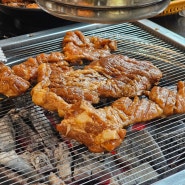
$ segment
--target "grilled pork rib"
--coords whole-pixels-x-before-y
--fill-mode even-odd
[[[142,122],[149,121],[156,118],[167,116],[178,113],[185,113],[185,82],[179,81],[177,85],[177,92],[167,89],[163,87],[154,87],[148,94],[150,99],[135,97],[133,100],[127,97],[123,97],[117,100],[110,106],[98,109],[95,109],[90,103],[86,101],[82,101],[75,104],[69,109],[61,123],[57,125],[57,129],[61,134],[74,139],[86,145],[90,151],[95,152],[111,151],[121,144],[125,136],[126,132],[125,127],[131,124]]]
[[[65,60],[69,61],[71,63],[82,63],[84,59],[85,60],[91,61],[96,60],[97,60],[100,58],[111,55],[111,53],[109,52],[115,51],[117,48],[117,42],[109,39],[105,39],[93,36],[86,36],[80,31],[70,31],[65,34],[62,44],[63,46],[63,51],[65,56]]]
[[[185,81],[179,81],[177,84],[177,92],[170,90],[164,87],[161,87],[157,86],[153,87],[151,91],[147,93],[149,97],[149,99],[157,103],[163,110],[163,115],[166,116],[172,115],[174,114],[185,113]]]
[[[137,95],[141,95],[145,91],[150,89],[154,85],[158,83],[162,76],[162,74],[160,70],[149,62],[145,61],[139,61],[120,55],[110,55],[110,56],[103,58],[88,65],[84,69],[74,70],[69,67],[56,66],[51,65],[47,64],[41,64],[38,69],[38,74],[39,82],[32,90],[32,98],[34,103],[47,109],[51,111],[56,110],[57,107],[53,108],[56,104],[50,108],[50,102],[45,94],[50,94],[50,98],[55,96],[55,99],[59,98],[59,100],[67,103],[64,107],[65,111],[68,104],[73,104],[78,101],[86,100],[94,104],[99,103],[101,98],[119,98],[123,96],[133,97]],[[57,109],[61,111],[59,112],[65,112],[60,109],[61,107]],[[39,102],[40,98],[42,98],[43,102]]]
[[[126,134],[126,130],[122,128],[125,127],[136,122],[141,121],[146,121],[157,117],[161,115],[162,109],[158,105],[153,102],[146,99],[141,100],[137,97],[133,100],[127,97],[123,97],[116,101],[110,106],[98,109],[95,109],[89,102],[85,101],[78,102],[78,103],[73,105],[65,115],[64,120],[57,126],[57,130],[63,135],[76,140],[84,144],[88,147],[90,151],[95,152],[111,151],[120,145]]]
[[[61,63],[65,66],[68,66],[68,64],[64,59],[64,55],[60,52],[52,52],[49,54],[42,53],[38,55],[34,58],[28,58],[26,61],[19,64],[13,66],[12,69],[15,75],[19,76],[28,81],[35,81],[37,78],[37,71],[40,64],[45,63]]]
[[[25,92],[30,87],[30,83],[22,78],[13,73],[13,70],[12,72],[11,68],[0,62],[0,94],[3,94],[8,97],[13,97],[18,96]]]

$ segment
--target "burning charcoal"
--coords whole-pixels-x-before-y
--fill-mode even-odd
[[[152,167],[149,163],[144,163],[139,166],[123,173],[121,173],[116,177],[119,183],[122,184],[133,185],[142,184],[147,183],[145,184],[150,184],[156,180],[159,175]],[[149,181],[150,179],[150,183]]]
[[[45,115],[43,111],[44,110],[39,107],[35,106],[31,109],[31,113],[28,112],[28,115],[30,115],[26,118],[29,118],[34,127],[35,128],[42,139],[46,147],[50,148],[54,148],[54,147],[58,141],[57,135],[54,131],[51,125],[49,120],[48,119]]]
[[[185,139],[185,124],[183,120],[178,120],[174,121],[173,119],[173,123],[171,120],[170,123],[162,126],[162,128],[158,128],[158,130],[159,132],[155,134],[155,138],[158,142],[162,150],[168,161],[168,163],[170,167],[174,167],[182,164],[182,159],[184,162],[184,157]]]
[[[14,184],[14,183],[18,185],[23,185],[27,184],[27,180],[21,175],[12,170],[2,166],[0,168],[0,176],[2,176],[7,179],[7,181],[6,179],[7,184]],[[0,179],[0,180],[2,183],[2,179]]]
[[[111,177],[109,181],[109,184],[112,185],[121,185],[116,181],[118,180],[114,180],[114,177]]]
[[[106,166],[101,164],[95,164],[91,166],[92,170],[92,174],[91,179],[94,180],[92,179],[97,179],[98,182],[102,182],[102,184],[110,184],[111,176],[110,169],[106,168]]]
[[[29,163],[33,165],[36,170],[41,174],[46,173],[54,169],[54,168],[49,159],[43,152],[39,151],[36,151],[32,152],[25,152],[22,156],[27,159]]]
[[[85,181],[83,180],[87,181],[91,179],[92,170],[91,166],[85,166],[82,161],[82,164],[75,164],[73,175],[73,179],[76,181]]]
[[[11,114],[11,118],[13,123],[14,123],[14,127],[16,132],[17,141],[19,146],[19,149],[24,149],[26,151],[32,151],[36,150],[42,146],[43,146],[43,142],[39,135],[27,124],[25,122],[19,115],[18,113],[16,114]]]
[[[32,152],[31,155],[31,161],[32,165],[36,168],[35,169],[39,171],[39,173],[45,173],[45,172],[53,170],[54,167],[53,166],[50,162],[49,158],[42,152],[38,151],[34,151],[36,152]]]
[[[87,181],[87,184],[95,184],[102,181],[106,182],[110,180],[111,176],[110,177],[110,173],[104,164],[105,160],[105,156],[104,156],[101,154],[99,154],[88,152],[85,150],[83,153],[83,148],[77,149],[79,150],[74,151],[75,155],[74,166],[73,165],[74,170],[73,171],[73,177],[74,181],[78,182],[77,184],[85,183],[85,185]],[[104,184],[106,184],[105,182]],[[79,152],[81,153],[78,153]]]
[[[134,133],[134,134],[129,135],[129,140],[126,139],[124,142],[126,142],[125,149],[124,147],[125,152],[129,155],[133,155],[137,157],[140,161],[141,163],[145,162],[149,162],[153,167],[155,169],[159,170],[159,172],[162,172],[166,170],[167,169],[166,165],[167,166],[166,160],[159,146],[148,131],[146,129],[139,131]],[[136,165],[133,160],[131,164]]]
[[[15,132],[13,128],[11,120],[8,114],[6,115],[0,119],[0,152],[7,152],[11,150],[14,150],[15,148]]]
[[[55,163],[57,162],[54,156],[54,150],[49,149],[45,147],[44,148],[44,152],[48,157],[49,158],[51,163],[53,164],[57,164]]]
[[[34,177],[36,174],[34,171],[34,168],[25,160],[20,156],[18,155],[17,154],[14,150],[12,150],[8,152],[1,152],[0,155],[0,164],[11,169],[16,171],[17,172],[22,174],[27,177],[34,178]],[[31,177],[32,175],[33,177]]]
[[[28,91],[23,94],[12,99],[12,100],[14,103],[16,108],[22,108],[29,107],[32,102],[30,95],[29,96],[30,92]]]
[[[66,185],[65,182],[60,179],[55,173],[51,172],[49,176],[49,181],[50,185]]]
[[[137,156],[136,152],[130,152],[130,153],[124,148],[127,148],[127,145],[129,145],[126,140],[122,145],[122,147],[118,148],[117,153],[117,154],[113,156],[115,158],[115,162],[120,166],[120,170],[123,170],[124,171],[133,167],[135,167],[141,164],[141,162],[137,157]]]
[[[71,170],[72,157],[67,145],[64,142],[60,142],[58,146],[54,151],[54,158],[56,159],[57,163],[56,167],[58,171],[58,176],[62,178],[64,180],[69,179],[72,173]]]

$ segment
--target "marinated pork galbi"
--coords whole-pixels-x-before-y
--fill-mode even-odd
[[[133,100],[127,97],[123,97],[117,100],[110,106],[98,109],[94,108],[90,103],[86,101],[82,101],[75,104],[71,107],[65,115],[64,119],[61,123],[57,125],[57,129],[62,135],[76,140],[86,145],[90,151],[95,152],[111,151],[121,144],[126,134],[125,127],[131,124],[149,121],[153,119],[167,116],[178,113],[185,113],[185,82],[179,81],[177,85],[177,92],[168,89],[163,87],[155,87],[148,93],[149,99],[136,97]]]
[[[64,37],[62,44],[63,48],[63,52],[65,56],[65,60],[69,61],[71,63],[83,63],[84,60],[93,61],[93,60],[97,60],[103,57],[111,55],[111,52],[116,50],[117,49],[117,45],[116,41],[108,39],[104,39],[99,37],[91,36],[85,36],[82,32],[77,30],[77,31],[68,31]]]
[[[123,96],[133,97],[139,95],[141,95],[144,91],[149,90],[152,86],[157,84],[161,78],[162,74],[160,70],[149,62],[145,61],[138,61],[134,59],[131,59],[122,55],[110,55],[110,56],[102,58],[89,64],[83,69],[74,70],[69,67],[50,65],[44,63],[38,67],[38,78],[39,83],[33,88],[31,93],[33,102],[37,105],[44,107],[51,111],[57,110],[57,103],[49,103],[52,95],[56,102],[58,98],[58,101],[68,104],[72,104],[78,101],[85,100],[90,101],[93,105],[99,103],[101,98],[119,98]],[[58,112],[65,112],[69,106],[61,106],[58,108]]]
[[[27,91],[30,86],[30,83],[22,78],[14,74],[10,67],[9,67],[4,64],[0,62],[0,94],[2,94],[8,97],[13,97],[18,96]]]
[[[65,66],[68,66],[68,64],[64,59],[64,55],[60,52],[52,52],[49,54],[42,53],[38,55],[34,58],[28,58],[26,61],[19,64],[13,66],[12,69],[15,75],[19,76],[28,81],[30,81],[32,82],[37,80],[37,74],[39,65],[43,63],[59,63]]]
[[[74,69],[71,68],[66,66],[61,65],[60,67],[60,63],[50,64],[50,65],[43,63],[38,68],[38,83],[34,87],[31,92],[32,98],[32,100],[35,104],[40,106],[50,111],[58,112],[61,117],[65,114],[65,111],[69,109],[71,105],[64,101],[63,98],[62,98],[56,94],[50,91],[49,86],[51,82],[50,81],[49,77],[51,74],[52,72],[53,76],[52,75],[54,81],[55,78],[56,83],[58,78],[65,73],[67,73]],[[53,68],[53,72],[52,70]]]

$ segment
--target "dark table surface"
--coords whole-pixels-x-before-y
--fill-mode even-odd
[[[185,17],[179,15],[179,14],[175,14],[173,15],[167,16],[155,18],[152,18],[151,20],[156,23],[176,33],[184,37],[185,37]]]
[[[0,39],[4,39],[21,35],[49,29],[63,26],[75,23],[70,21],[60,19],[52,16],[46,13],[45,12],[43,17],[38,16],[34,17],[32,17],[28,21],[27,17],[24,21],[24,16],[23,16],[23,20],[21,20],[22,18],[18,18],[15,16],[11,16],[4,13],[0,12]],[[151,18],[150,20],[184,37],[185,37],[185,17],[183,17],[178,14],[168,16]]]

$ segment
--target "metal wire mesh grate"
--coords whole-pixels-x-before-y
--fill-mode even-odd
[[[30,91],[22,96],[12,99],[4,99],[0,101],[0,123],[1,127],[0,134],[0,182],[7,184],[57,184],[57,182],[73,185],[82,184],[101,184],[126,185],[151,184],[182,170],[185,168],[185,115],[176,115],[165,118],[157,119],[144,124],[141,123],[128,127],[127,137],[119,148],[111,153],[97,154],[91,153],[82,145],[72,140],[65,138],[61,138],[55,130],[55,126],[61,119],[56,114],[48,112],[34,105],[31,100]],[[92,35],[118,40],[118,50],[114,53],[119,53],[134,58],[142,60],[148,60],[161,69],[163,73],[163,77],[159,85],[173,88],[177,81],[184,80],[185,76],[184,70],[185,66],[185,60],[184,51],[167,42],[135,24],[130,23],[118,24],[120,25],[102,26],[101,28],[84,31],[84,35]],[[23,61],[30,56],[34,56],[42,52],[60,51],[62,38],[65,33],[62,32],[52,39],[43,39],[39,41],[28,41],[23,44],[25,46],[15,44],[15,47],[4,47],[3,51],[7,59],[7,64],[11,65]],[[57,175],[54,182],[50,180],[52,175]],[[8,142],[7,148],[2,147],[4,142]]]

